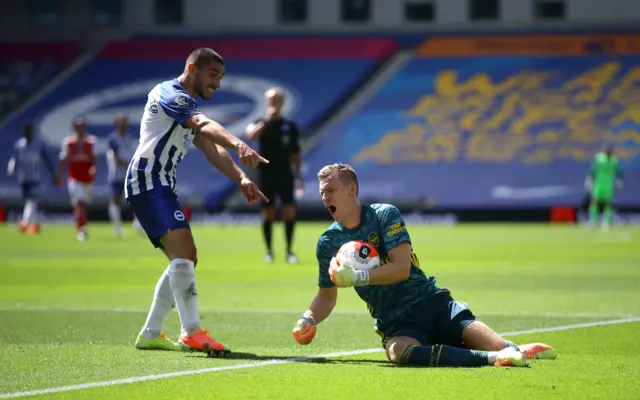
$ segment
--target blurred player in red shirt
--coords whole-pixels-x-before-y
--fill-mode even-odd
[[[94,137],[86,133],[86,123],[84,117],[79,117],[74,120],[73,125],[75,135],[69,136],[64,139],[60,155],[60,165],[58,173],[58,182],[62,182],[62,176],[68,164],[69,167],[68,172],[67,185],[72,205],[74,208],[74,215],[76,222],[76,227],[77,231],[76,236],[78,240],[83,241],[87,238],[87,205],[91,202],[92,196],[93,183],[96,171],[96,158],[94,150]]]

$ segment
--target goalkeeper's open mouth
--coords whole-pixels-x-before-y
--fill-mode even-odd
[[[327,207],[327,208],[331,214],[332,216],[336,211],[336,207],[332,205],[328,206]]]

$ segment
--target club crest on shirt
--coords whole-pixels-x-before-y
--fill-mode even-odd
[[[368,242],[375,247],[378,247],[379,245],[379,238],[376,232],[372,232],[368,234],[367,239]]]
[[[179,108],[188,108],[189,104],[189,100],[184,96],[176,96],[174,100],[174,105]]]

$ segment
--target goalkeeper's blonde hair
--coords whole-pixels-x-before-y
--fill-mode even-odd
[[[358,178],[354,168],[348,164],[338,163],[326,165],[320,169],[317,175],[318,180],[325,180],[337,173],[338,178],[345,183],[349,184],[353,183],[356,187],[356,196],[359,192],[359,187]]]

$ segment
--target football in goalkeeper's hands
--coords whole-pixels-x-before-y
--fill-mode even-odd
[[[349,265],[356,269],[368,270],[376,267],[380,265],[380,259],[379,254],[375,247],[364,241],[355,240],[346,243],[340,247],[336,255],[336,262],[338,266],[344,264]]]

